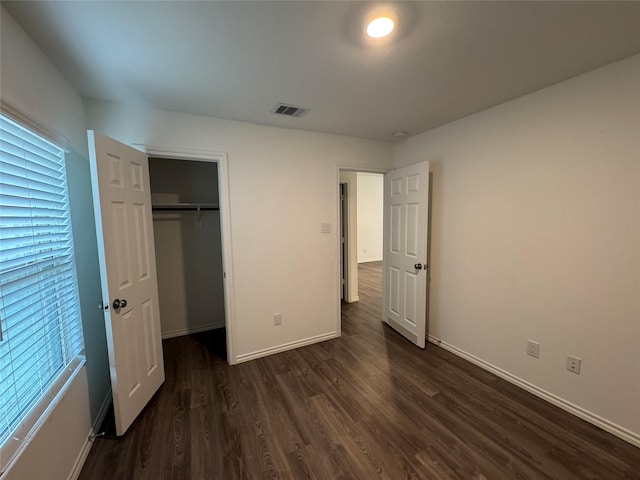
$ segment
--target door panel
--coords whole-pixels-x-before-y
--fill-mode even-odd
[[[93,190],[102,284],[104,309],[117,435],[123,435],[162,383],[164,378],[155,258],[152,224],[148,161],[145,154],[113,140],[88,131]],[[126,300],[126,304],[117,309],[114,303],[115,299]]]
[[[405,272],[405,302],[404,307],[405,317],[405,321],[409,323],[414,329],[418,323],[416,312],[416,302],[418,294],[417,290],[419,282],[417,275],[409,272]]]
[[[125,204],[122,202],[111,202],[111,215],[113,219],[113,230],[114,240],[113,244],[114,252],[114,259],[116,263],[116,271],[118,286],[118,290],[124,290],[132,285],[130,271],[131,257],[129,249],[129,241],[126,220]]]
[[[153,309],[153,305],[151,301],[147,301],[142,304],[141,311],[142,313],[143,337],[145,341],[146,367],[147,376],[148,375],[152,374],[154,369],[158,368],[158,352],[156,348],[156,344],[151,340],[156,336],[155,325],[160,320],[155,317]]]
[[[417,204],[406,204],[406,247],[405,251],[407,255],[417,260],[419,256],[419,241],[418,237],[419,231],[419,224],[420,206]]]
[[[383,299],[383,318],[388,324],[421,348],[425,348],[426,340],[427,271],[428,231],[429,166],[428,162],[423,162],[396,170],[385,175],[384,210]],[[419,263],[422,268],[414,268]]]
[[[149,258],[149,251],[148,247],[150,240],[147,231],[148,220],[144,204],[134,204],[133,207],[136,245],[137,249],[138,269],[137,274],[140,282],[144,282],[150,278]]]
[[[394,267],[390,267],[389,272],[388,292],[389,300],[389,313],[393,315],[395,318],[399,318],[400,312],[400,270]]]
[[[400,254],[401,237],[400,234],[401,230],[402,210],[400,206],[396,205],[392,205],[390,209],[390,221],[392,226],[390,236],[390,248],[392,253],[396,254]]]

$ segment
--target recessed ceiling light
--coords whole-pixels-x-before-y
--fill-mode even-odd
[[[408,132],[406,131],[397,131],[392,134],[392,136],[396,138],[404,137],[408,135]]]
[[[369,36],[373,38],[381,38],[386,36],[390,34],[393,30],[395,26],[394,22],[391,18],[385,17],[379,17],[372,20],[367,26],[366,31]]]

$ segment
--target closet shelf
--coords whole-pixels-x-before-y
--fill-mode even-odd
[[[177,203],[175,204],[158,204],[152,205],[152,211],[196,211],[215,210],[219,210],[219,205],[210,203]]]

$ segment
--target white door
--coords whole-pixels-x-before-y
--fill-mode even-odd
[[[429,167],[429,162],[423,162],[396,170],[385,174],[384,187],[383,294],[383,319],[393,328],[421,348],[425,348],[426,332],[426,315],[428,276],[427,267],[428,233]]]
[[[151,205],[148,160],[145,154],[104,136],[88,131],[88,138],[97,236],[110,370],[117,436],[123,435],[164,381],[164,368],[162,351]]]

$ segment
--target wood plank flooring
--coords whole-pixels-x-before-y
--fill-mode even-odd
[[[640,450],[465,361],[431,344],[421,351],[380,322],[381,264],[373,263],[359,266],[360,303],[343,305],[342,338],[230,367],[226,364],[223,330],[164,341],[166,382],[124,437],[115,437],[112,417],[105,422],[106,436],[96,440],[80,476],[80,480],[115,479],[319,479],[475,479],[640,479]]]

